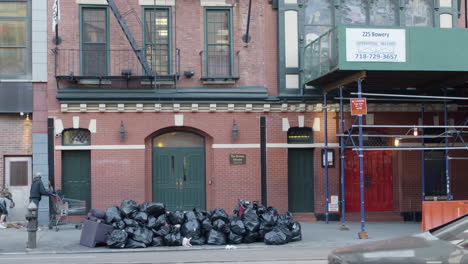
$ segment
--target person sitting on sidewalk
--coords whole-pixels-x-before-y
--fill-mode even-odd
[[[2,229],[6,228],[5,221],[7,216],[8,216],[10,209],[14,207],[14,202],[13,202],[11,193],[6,188],[0,191],[0,229]]]
[[[39,207],[39,203],[41,199],[42,196],[49,196],[53,195],[53,193],[45,188],[41,178],[41,173],[39,172],[34,176],[30,191],[30,198],[29,196],[30,201],[35,203],[37,207]]]

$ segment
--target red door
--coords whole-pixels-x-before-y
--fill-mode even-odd
[[[392,151],[364,151],[364,179],[365,211],[389,211],[393,210],[393,192],[392,169]],[[357,153],[351,150],[346,150],[345,155],[345,166],[346,206],[346,210],[350,212],[356,211],[360,211],[360,186],[359,159]]]

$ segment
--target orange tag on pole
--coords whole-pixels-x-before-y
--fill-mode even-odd
[[[367,113],[367,107],[366,98],[352,98],[351,101],[351,115],[366,115]]]

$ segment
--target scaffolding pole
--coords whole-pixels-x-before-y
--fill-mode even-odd
[[[342,225],[339,230],[348,230],[350,229],[346,227],[346,218],[345,195],[345,150],[344,137],[340,137],[340,156],[341,190],[341,205],[342,215],[341,219]],[[340,130],[341,134],[344,134],[344,130],[345,124],[344,117],[343,94],[343,86],[341,86],[340,89]]]
[[[329,221],[329,207],[328,209],[329,201],[329,194],[328,190],[329,184],[328,155],[328,120],[327,99],[327,95],[325,92],[323,95],[323,101],[324,129],[324,151],[325,157],[321,157],[324,159],[325,165],[325,216],[326,222],[328,225]]]
[[[422,201],[425,201],[425,190],[426,192],[425,185],[425,151],[421,151],[422,164],[421,168],[422,186]],[[424,104],[421,104],[421,124],[424,125],[424,120],[425,120],[424,116],[425,112],[425,108]],[[421,138],[422,146],[425,147],[424,129],[421,129],[421,134],[423,137]]]
[[[468,150],[468,146],[463,146],[465,147],[379,147],[381,148],[375,147],[370,147],[362,148],[363,151],[380,150],[411,150],[409,151],[418,150],[443,150],[447,149],[452,150]],[[352,148],[352,150],[357,151],[361,150],[358,148]]]
[[[358,115],[359,127],[359,162],[360,184],[360,203],[361,201],[360,207],[361,233],[365,236],[365,218],[364,191],[364,164],[363,143],[363,119],[362,115]],[[358,98],[362,98],[362,79],[358,79],[357,81],[358,85]]]
[[[428,126],[422,125],[352,125],[353,127],[372,128],[468,128],[468,126],[464,125],[463,126],[447,125],[442,125],[444,126],[438,125],[426,125]]]
[[[450,165],[448,157],[449,157],[449,148],[448,150],[449,144],[449,139],[447,138],[445,138],[445,145],[446,149],[445,150],[446,176],[447,199],[449,201],[451,200],[450,183],[450,169],[449,165]],[[444,115],[445,129],[445,133],[449,132],[448,131],[448,109],[447,102],[444,102]],[[446,95],[447,94],[447,90],[445,89],[444,91],[444,95]]]

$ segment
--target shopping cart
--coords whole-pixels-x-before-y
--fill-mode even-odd
[[[68,218],[70,214],[77,214],[77,215],[86,213],[86,201],[67,198],[65,198],[60,190],[57,190],[54,195],[51,195],[52,207],[49,224],[49,229],[55,228],[57,232],[59,229],[58,225],[68,223]],[[81,227],[81,224],[78,224],[74,227],[78,229]]]

